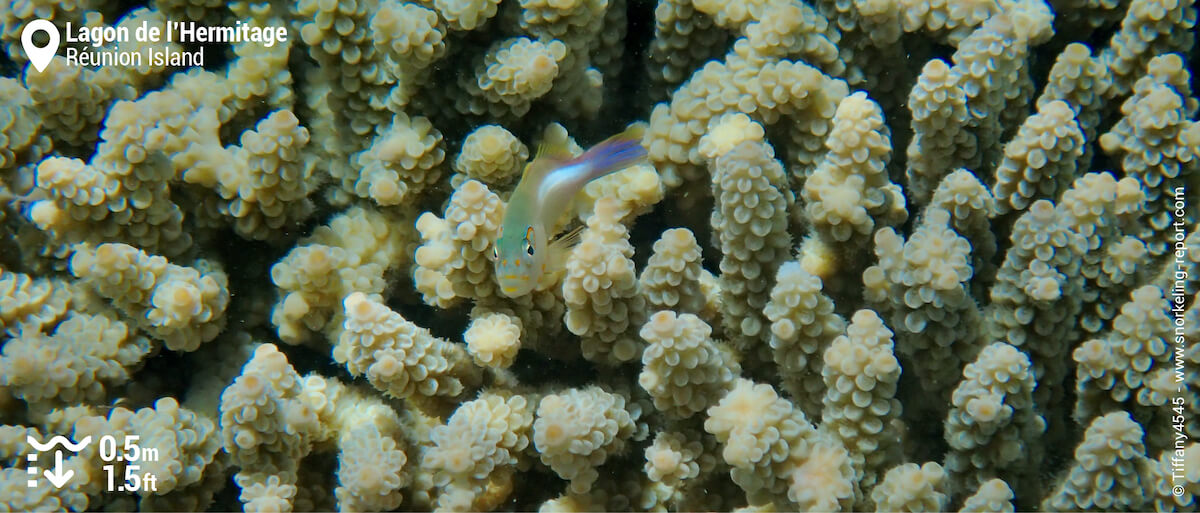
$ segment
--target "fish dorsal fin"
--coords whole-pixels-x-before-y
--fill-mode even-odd
[[[561,137],[557,134],[548,134],[540,143],[534,160],[548,160],[558,162],[564,162],[574,158],[568,146],[565,136]]]
[[[542,176],[554,169],[561,167],[575,157],[570,151],[564,134],[556,134],[548,133],[541,142],[533,160],[527,164],[523,173],[524,177],[532,179]]]

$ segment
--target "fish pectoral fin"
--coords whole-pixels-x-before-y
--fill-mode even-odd
[[[548,278],[557,279],[565,270],[570,250],[579,244],[584,227],[580,225],[560,235],[548,244],[548,255],[545,261],[543,269],[542,276]]]
[[[554,240],[550,242],[549,246],[554,249],[564,252],[568,251],[578,244],[581,240],[585,226],[579,225],[570,230],[559,235]]]

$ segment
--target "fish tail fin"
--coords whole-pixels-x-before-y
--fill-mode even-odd
[[[592,180],[637,164],[645,160],[647,153],[642,143],[645,128],[643,123],[638,123],[630,127],[623,132],[613,136],[597,144],[578,157],[576,161],[590,163],[588,181]]]

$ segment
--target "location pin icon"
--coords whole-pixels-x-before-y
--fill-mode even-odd
[[[37,19],[27,24],[22,33],[21,41],[29,60],[38,72],[43,71],[56,54],[60,40],[60,35],[57,28],[50,21],[43,19]],[[40,48],[33,44],[33,35],[39,31],[47,32],[49,39],[48,45]]]

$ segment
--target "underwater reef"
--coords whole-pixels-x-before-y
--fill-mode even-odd
[[[1195,92],[1197,6],[1190,0],[264,0],[156,0],[137,2],[14,0],[0,12],[0,511],[89,510],[402,511],[1196,511],[1200,484],[1200,101]],[[541,146],[582,150],[637,123],[646,161],[586,184],[552,231],[583,227],[579,240],[526,294],[510,299],[497,287],[492,258],[512,190]],[[22,46],[22,31],[35,18],[98,35],[172,23],[286,29],[281,40],[71,41],[39,72]],[[184,68],[159,61],[74,66],[67,52],[189,54],[204,59]],[[54,465],[71,476],[60,486],[36,474],[55,459],[29,445],[57,435],[83,446]],[[108,441],[136,438],[142,458],[115,459]]]

